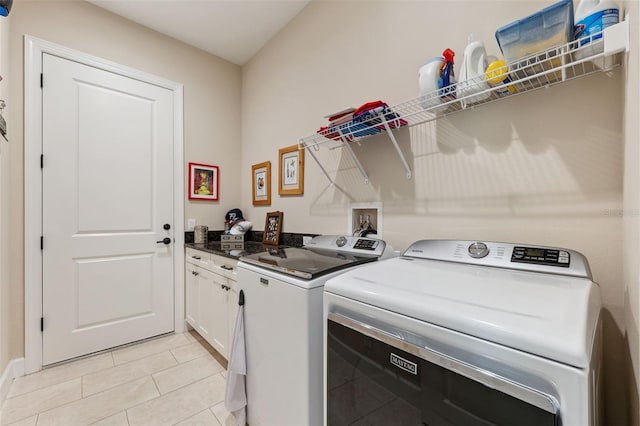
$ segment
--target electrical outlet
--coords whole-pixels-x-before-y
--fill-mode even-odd
[[[188,223],[187,225],[188,231],[194,231],[194,230],[196,226],[196,219],[194,218],[190,218],[188,219]]]
[[[312,237],[310,236],[303,236],[303,245],[306,245],[311,241]]]

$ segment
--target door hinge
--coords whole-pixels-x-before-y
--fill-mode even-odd
[[[41,154],[40,159],[40,166],[42,170],[43,168],[44,162],[44,158],[43,154]]]
[[[43,241],[44,239],[42,235],[40,239],[40,245],[42,251],[43,249],[44,241]]]
[[[41,73],[40,76],[40,85],[42,89],[43,87],[43,73]]]
[[[45,318],[41,317],[40,325],[41,331],[42,333],[44,330],[44,319]]]

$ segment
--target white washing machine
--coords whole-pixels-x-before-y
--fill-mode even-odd
[[[417,241],[400,257],[371,264],[331,279],[324,287],[325,349],[325,425],[369,424],[388,425],[537,425],[587,426],[600,424],[602,346],[601,305],[599,286],[593,282],[587,261],[580,253],[565,249],[504,243],[461,241],[425,241]]]
[[[241,257],[238,266],[238,287],[243,290],[245,298],[244,317],[247,369],[246,383],[248,423],[252,426],[317,426],[323,423],[322,403],[323,355],[322,341],[323,319],[322,309],[323,287],[327,280],[353,268],[376,261],[383,256],[390,256],[391,251],[382,240],[360,237],[320,236],[312,239],[304,248],[284,247],[273,247],[264,252]]]

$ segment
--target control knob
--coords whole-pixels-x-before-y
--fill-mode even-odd
[[[489,253],[489,249],[485,243],[479,242],[474,242],[468,247],[468,251],[469,255],[473,258],[481,258],[486,257]]]
[[[341,236],[336,239],[336,244],[338,247],[342,247],[347,243],[347,239],[345,236]]]

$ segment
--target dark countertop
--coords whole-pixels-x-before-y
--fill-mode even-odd
[[[250,241],[246,241],[243,246],[243,249],[227,250],[222,250],[220,241],[212,241],[205,244],[185,243],[185,247],[203,251],[237,260],[241,257],[244,256],[256,253],[268,251],[277,247],[273,245],[265,245],[259,242]]]

